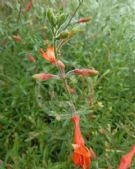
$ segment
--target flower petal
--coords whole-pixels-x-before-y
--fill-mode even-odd
[[[74,164],[79,166],[83,168],[84,169],[89,169],[91,161],[91,155],[89,149],[83,145],[78,146],[80,147],[74,149],[73,157],[72,157]]]
[[[75,114],[72,118],[73,121],[75,125],[74,134],[74,142],[73,146],[74,150],[73,154],[72,159],[75,165],[82,167],[84,169],[88,169],[90,168],[91,158],[91,154],[89,149],[85,146],[85,142],[82,136],[80,129],[80,117],[76,115]]]
[[[49,46],[50,47],[48,47],[46,52],[44,52],[42,48],[40,50],[43,57],[43,58],[53,64],[56,64],[56,59],[54,53],[54,49],[53,48]]]

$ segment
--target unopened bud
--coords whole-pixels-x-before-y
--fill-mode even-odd
[[[50,9],[47,11],[47,15],[48,21],[49,21],[51,25],[55,27],[56,25],[56,21],[57,23],[56,18],[57,17],[55,17],[53,12],[52,9]]]
[[[63,62],[59,60],[58,59],[58,63],[57,61],[59,67],[62,74],[63,75],[65,75],[65,66]]]
[[[61,13],[57,21],[57,24],[60,26],[63,24],[66,18],[66,16],[63,12],[62,15]]]
[[[58,78],[58,76],[57,75],[49,74],[41,73],[39,74],[35,74],[32,76],[34,79],[41,80],[47,80],[51,78]]]
[[[70,72],[73,72],[75,74],[81,75],[84,76],[94,76],[99,74],[99,72],[93,69],[74,69],[74,70]]]
[[[58,63],[58,64],[62,70],[63,68],[64,70],[65,66],[63,62],[59,60]]]
[[[32,55],[28,55],[28,57],[29,61],[33,63],[37,61],[35,59]]]
[[[92,19],[90,18],[82,18],[77,21],[75,22],[78,23],[85,23],[90,21]]]

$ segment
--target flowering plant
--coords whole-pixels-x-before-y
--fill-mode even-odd
[[[3,17],[0,31],[4,40],[1,41],[0,53],[2,51],[0,71],[1,77],[0,83],[1,91],[1,102],[0,106],[1,110],[0,121],[1,136],[0,168],[25,168],[29,169],[33,168],[63,169],[68,168],[84,168],[82,169],[95,168],[112,169],[111,165],[116,168],[121,169],[125,169],[132,167],[131,162],[135,152],[134,145],[128,153],[126,147],[134,143],[134,127],[133,123],[134,111],[132,92],[134,85],[132,78],[134,76],[133,71],[129,72],[133,65],[122,56],[134,56],[134,47],[132,39],[132,23],[127,13],[127,7],[122,10],[122,2],[100,1],[90,0],[86,0],[82,7],[82,0],[76,0],[72,2],[66,0],[62,1],[25,0],[18,0],[13,3],[9,0],[3,1],[4,7],[1,11],[10,10],[8,18]],[[70,16],[65,14],[69,7],[75,3],[77,7]],[[118,167],[118,159],[119,153],[124,154]],[[125,153],[117,148],[124,145]],[[119,19],[115,16],[122,16],[124,13],[124,19]],[[72,131],[74,127],[74,137],[72,137]],[[90,65],[93,65],[97,70],[93,69]],[[64,97],[67,101],[63,104]],[[131,31],[130,35],[126,28]],[[53,9],[48,9],[51,5]],[[79,14],[77,11],[81,8]],[[79,67],[79,61],[82,66]],[[56,96],[59,97],[54,101]],[[73,38],[78,34],[77,38]],[[85,10],[85,17],[83,9]],[[124,78],[126,80],[123,84]],[[132,85],[130,90],[128,88]]]
[[[71,37],[73,37],[76,33],[80,31],[81,30],[73,29],[73,27],[70,31],[70,25],[72,24],[72,20],[82,3],[82,1],[80,1],[75,11],[69,19],[67,23],[66,22],[66,17],[63,13],[55,17],[55,15],[52,9],[47,10],[47,17],[52,33],[53,44],[52,46],[49,44],[45,52],[42,48],[40,49],[42,57],[49,62],[58,68],[58,72],[59,72],[57,75],[45,73],[41,73],[33,75],[33,78],[41,81],[51,79],[49,78],[54,78],[61,81],[63,84],[69,100],[69,105],[71,109],[72,113],[72,119],[75,125],[74,134],[74,142],[73,147],[74,151],[72,159],[73,159],[74,164],[79,166],[83,168],[84,169],[88,169],[90,168],[91,160],[92,157],[96,157],[95,152],[91,150],[85,146],[85,142],[81,133],[80,128],[80,123],[79,125],[80,118],[78,114],[73,100],[72,99],[71,90],[67,81],[67,78],[70,78],[71,75],[90,76],[94,76],[98,75],[98,71],[97,71],[93,69],[86,68],[78,69],[78,68],[71,70],[68,72],[65,71],[65,65],[60,59],[61,53],[61,49],[64,44],[69,41]],[[73,22],[76,24],[84,23],[88,22],[91,18],[82,18],[77,21]]]
[[[80,167],[83,169],[89,169],[91,165],[91,159],[96,159],[96,153],[91,149],[93,148],[88,148],[86,145],[80,129],[80,117],[77,110],[76,111],[76,107],[72,98],[72,91],[74,91],[69,85],[66,79],[70,79],[70,76],[75,75],[85,76],[88,77],[96,76],[100,73],[98,71],[94,69],[84,68],[76,68],[67,72],[65,70],[66,66],[61,60],[61,49],[64,45],[66,43],[77,33],[83,31],[73,28],[77,24],[84,24],[90,21],[91,19],[90,17],[82,18],[76,21],[72,22],[73,19],[76,13],[81,5],[83,1],[84,0],[80,0],[78,5],[73,14],[69,17],[67,22],[67,16],[63,13],[59,14],[55,14],[53,10],[52,9],[48,9],[47,14],[48,23],[49,23],[52,34],[52,38],[53,44],[49,44],[45,52],[43,48],[40,49],[40,50],[42,57],[47,61],[58,68],[58,74],[54,75],[54,74],[47,73],[41,72],[43,73],[34,74],[33,77],[34,79],[42,81],[51,79],[60,80],[63,84],[68,97],[69,106],[71,110],[72,114],[72,120],[74,124],[74,135],[73,152],[72,159],[75,165]],[[119,166],[118,169],[128,169],[128,167],[130,167],[131,160],[135,152],[133,146],[133,148],[128,154],[123,157],[122,158]],[[111,165],[107,168],[111,169]],[[33,60],[32,57],[31,60]]]

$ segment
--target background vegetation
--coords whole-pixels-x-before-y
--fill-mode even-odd
[[[0,166],[1,169],[5,169],[8,163],[10,168],[19,169],[56,169],[75,168],[71,162],[73,135],[73,125],[71,121],[71,115],[67,103],[67,98],[60,83],[53,80],[46,81],[42,83],[36,82],[32,79],[32,75],[43,70],[56,74],[57,70],[51,65],[43,60],[39,50],[41,48],[47,48],[46,39],[52,44],[51,34],[46,17],[46,11],[49,7],[53,7],[56,12],[62,10],[68,14],[72,13],[76,6],[77,0],[68,1],[64,0],[50,0],[52,1],[43,0],[33,1],[33,6],[30,12],[26,12],[26,6],[29,1],[22,0],[22,12],[18,23],[19,11],[19,3],[15,0],[2,0],[0,3],[0,159],[5,162]],[[70,70],[73,68],[94,68],[101,73],[97,79],[74,77],[69,82],[71,86],[76,90],[73,96],[79,113],[81,117],[81,129],[86,141],[87,146],[94,149],[98,158],[92,162],[92,168],[101,169],[107,169],[109,164],[115,169],[118,165],[120,159],[122,155],[129,151],[135,140],[135,58],[135,5],[134,0],[85,0],[79,11],[74,18],[77,19],[84,17],[92,17],[91,23],[79,26],[85,31],[78,34],[69,42],[64,47],[62,52],[63,54],[62,60],[66,65],[66,70]],[[17,33],[23,38],[20,43],[15,42],[12,36]],[[28,59],[28,54],[32,54],[36,58],[36,63],[31,63]],[[134,159],[131,169],[135,169],[135,161]]]

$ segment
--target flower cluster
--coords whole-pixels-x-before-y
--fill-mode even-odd
[[[93,76],[98,75],[98,71],[97,71],[93,69],[75,69],[65,73],[65,65],[61,60],[57,60],[55,56],[54,49],[54,48],[49,45],[46,51],[46,52],[41,48],[40,50],[42,57],[53,65],[57,66],[58,67],[60,71],[60,75],[56,75],[43,73],[35,74],[32,76],[34,79],[43,81],[46,80],[54,78],[56,79],[60,79],[62,76],[67,77],[68,77],[73,74],[75,75],[88,76]],[[80,117],[76,115],[75,114],[72,118],[73,121],[75,125],[74,134],[74,142],[73,146],[74,150],[72,159],[73,159],[74,164],[83,168],[84,169],[88,169],[90,168],[91,160],[92,158],[96,158],[96,156],[93,150],[92,149],[88,149],[85,145],[85,142],[83,138],[80,130],[80,126],[79,121],[80,123]],[[70,88],[71,87],[67,84],[66,83],[67,90],[71,92],[70,93],[74,92],[74,89]],[[31,56],[29,56],[29,60],[34,61],[33,57]]]
[[[54,53],[54,48],[49,45],[46,51],[46,53],[41,47],[40,51],[42,55],[43,58],[52,64],[56,66],[58,66],[58,69],[59,67],[61,73],[66,77],[67,74],[67,77],[72,74],[76,74],[84,76],[93,76],[98,75],[98,71],[97,71],[93,69],[75,69],[70,71],[66,73],[65,72],[65,64],[60,60],[57,61],[57,60]],[[48,76],[48,74],[41,73],[39,74],[33,75],[33,78],[39,80],[46,80],[50,78],[54,78],[52,77],[59,79],[58,76],[50,74],[52,76]],[[29,59],[33,62],[34,62],[34,60],[30,55]],[[47,75],[47,78],[45,78],[45,75]]]
[[[50,25],[50,28],[52,32],[53,42],[53,46],[49,45],[48,46],[46,50],[45,52],[45,50],[41,48],[40,51],[43,58],[50,63],[58,68],[59,72],[58,74],[54,75],[55,74],[45,73],[44,72],[37,74],[35,74],[32,76],[34,79],[44,81],[50,79],[61,79],[64,84],[69,100],[71,106],[72,114],[73,112],[72,120],[74,124],[74,135],[73,152],[72,159],[75,165],[82,168],[83,169],[90,169],[92,159],[96,159],[96,153],[91,149],[93,148],[88,148],[86,145],[80,129],[80,118],[78,115],[71,97],[70,93],[74,93],[74,89],[69,86],[66,79],[73,75],[78,75],[87,77],[90,76],[90,77],[98,75],[99,73],[97,70],[93,69],[86,68],[82,68],[80,69],[76,68],[67,72],[66,72],[65,68],[65,64],[61,61],[58,55],[59,53],[60,48],[72,37],[79,31],[74,29],[70,30],[67,30],[68,26],[72,24],[71,23],[75,24],[86,23],[92,19],[90,18],[82,18],[74,22],[71,22],[74,15],[81,4],[82,1],[80,0],[79,5],[71,17],[69,19],[69,23],[68,21],[66,25],[66,21],[64,13],[62,13],[59,15],[55,15],[51,9],[48,9],[47,14],[47,18]],[[135,153],[135,144],[132,149],[129,153],[122,157],[122,158],[118,167],[118,169],[127,169],[131,166],[131,161]],[[32,4],[32,0],[30,0],[29,4],[27,6],[27,11],[31,10]],[[31,62],[35,62],[35,60],[32,55],[28,55],[30,56],[28,57]],[[18,43],[21,40],[17,37],[13,37],[15,38]],[[111,166],[109,166],[108,169],[111,169]],[[99,130],[101,131],[100,132],[104,133],[104,131]],[[63,28],[62,30],[60,29]]]

